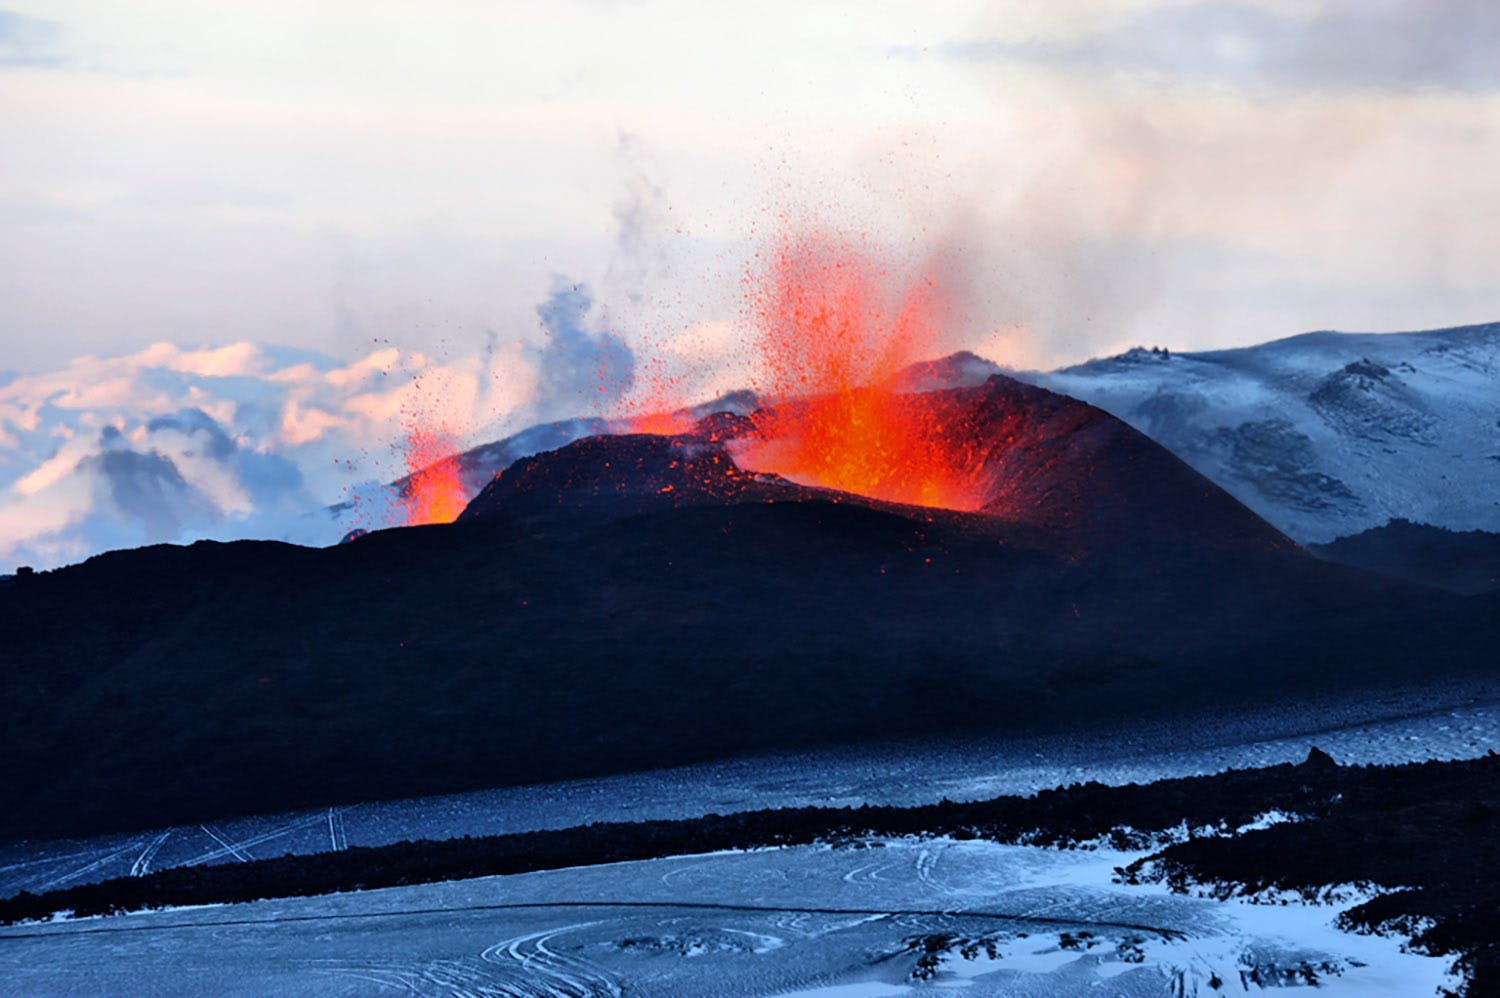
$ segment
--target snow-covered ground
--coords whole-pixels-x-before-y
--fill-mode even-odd
[[[611,777],[236,819],[73,841],[0,844],[0,896],[59,888],[173,866],[228,862],[413,840],[505,833],[609,821],[684,818],[762,808],[807,806],[910,805],[1018,794],[1089,780],[1118,784],[1301,761],[1313,743],[1349,765],[1476,757],[1500,746],[1500,695],[1483,689],[1433,687],[1423,700],[1355,707],[1309,704],[1302,714],[1237,718],[1185,729],[1135,726],[1079,738],[893,746],[754,758]]]
[[[1340,907],[1225,902],[1112,883],[1112,872],[1139,855],[1100,850],[1065,851],[939,839],[713,854],[329,896],[0,928],[0,989],[19,995],[92,994],[816,995],[828,998],[914,994],[961,987],[967,995],[1213,995],[1318,980],[1320,995],[1431,995],[1444,980],[1448,962],[1401,952],[1400,940],[1344,934],[1332,928]],[[602,779],[220,822],[74,843],[12,844],[0,852],[3,892],[37,891],[185,863],[219,862],[395,841],[803,804],[916,803],[1030,791],[1086,779],[1118,783],[1301,760],[1315,743],[1346,764],[1472,757],[1500,747],[1500,700],[1484,690],[1433,690],[1426,703],[1337,709],[1313,704],[1300,716],[1246,718],[1188,730],[1136,728],[1069,741],[912,746],[754,759]],[[931,975],[913,978],[924,958]]]
[[[1500,530],[1500,323],[1427,332],[1395,334],[1309,333],[1238,350],[1169,354],[1139,349],[1059,371],[1016,376],[1097,405],[1151,436],[1299,542],[1325,542],[1400,518],[1460,530]]]
[[[1109,851],[1060,851],[977,842],[906,839],[843,848],[809,847],[702,855],[312,898],[188,909],[7,928],[0,935],[0,971],[13,993],[357,995],[395,993],[462,995],[902,995],[962,987],[965,995],[1208,995],[1318,980],[1324,995],[1431,995],[1445,979],[1447,961],[1402,952],[1398,940],[1343,934],[1332,927],[1337,907],[1220,902],[1111,883],[1112,871],[1136,855]],[[913,977],[928,951],[931,977]]]

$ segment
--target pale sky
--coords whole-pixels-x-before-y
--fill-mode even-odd
[[[1500,59],[1500,5],[1472,0],[929,3],[473,2],[0,2],[0,371],[56,370],[78,356],[130,354],[160,340],[195,349],[243,341],[302,347],[354,362],[380,341],[446,358],[539,339],[536,309],[559,274],[590,286],[608,320],[638,351],[713,365],[735,340],[741,278],[753,250],[791,214],[957,260],[968,288],[949,340],[1015,366],[1051,366],[1140,343],[1186,349],[1245,344],[1316,328],[1400,330],[1500,319]]]

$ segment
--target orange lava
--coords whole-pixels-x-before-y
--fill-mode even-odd
[[[933,397],[900,391],[903,368],[935,354],[948,307],[937,275],[928,271],[908,280],[893,275],[860,246],[834,236],[816,234],[786,239],[772,255],[765,274],[751,282],[751,309],[763,374],[758,389],[766,406],[754,418],[759,437],[736,454],[736,462],[748,469],[776,473],[797,482],[841,490],[893,502],[966,510],[977,509],[983,502],[966,436],[947,424]]]
[[[406,465],[410,473],[402,497],[405,509],[405,525],[413,525],[453,522],[466,506],[468,498],[459,473],[455,441],[443,431],[425,427],[414,427],[407,434],[404,448]]]
[[[690,431],[693,427],[693,421],[675,411],[651,411],[641,415],[629,416],[622,419],[623,432],[666,435],[673,435]]]
[[[695,421],[687,412],[686,394],[680,380],[669,373],[663,359],[651,356],[641,361],[636,372],[636,383],[631,397],[620,404],[611,420],[618,432],[669,435],[691,432]]]

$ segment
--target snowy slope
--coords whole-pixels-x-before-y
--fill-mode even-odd
[[[909,806],[1031,793],[1090,780],[1116,785],[1301,762],[1314,744],[1344,765],[1388,765],[1432,759],[1471,759],[1500,748],[1500,691],[1434,686],[1404,704],[1309,702],[1290,712],[1233,716],[1187,725],[1132,722],[1126,727],[1054,737],[871,746],[774,754],[612,776],[239,818],[73,840],[0,843],[0,897],[56,889],[168,868],[388,845],[398,841],[504,834],[616,820],[678,819],[767,808],[879,805]]]
[[[1183,354],[1139,349],[1054,372],[1017,376],[1095,404],[1145,432],[1300,542],[1324,542],[1401,518],[1459,530],[1500,530],[1500,323],[1432,331],[1388,334],[1311,333],[1240,349]]]
[[[1409,952],[1396,937],[1344,934],[1332,924],[1342,904],[1256,904],[1171,894],[1163,887],[1117,885],[1112,872],[1139,855],[1105,849],[1069,851],[937,838],[874,840],[857,848],[804,847],[704,854],[325,896],[179,909],[10,927],[0,937],[0,973],[16,994],[615,996],[631,995],[824,996],[966,995],[1005,998],[1100,996],[1203,998],[1317,980],[1322,998],[1429,995],[1449,984],[1448,960]]]

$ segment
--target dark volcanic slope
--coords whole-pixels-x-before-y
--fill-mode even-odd
[[[1024,388],[1017,403],[1038,405],[1028,460],[995,451],[993,461],[1046,469],[1006,487],[1040,499],[1047,513],[1019,521],[883,505],[737,471],[723,444],[744,429],[735,419],[711,419],[698,437],[596,437],[512,466],[455,525],[380,532],[329,550],[247,542],[123,551],[0,586],[0,835],[16,836],[155,826],[222,815],[562,778],[782,747],[895,736],[1066,727],[1135,712],[1234,709],[1310,691],[1405,683],[1489,666],[1500,622],[1492,596],[1466,599],[1404,586],[1308,557],[1152,443],[1084,405]],[[944,395],[946,403],[1001,413],[1010,382]]]
[[[1452,531],[1439,527],[1396,519],[1382,526],[1324,544],[1309,546],[1309,550],[1321,558],[1461,593],[1472,594],[1500,588],[1500,534],[1482,531]]]

